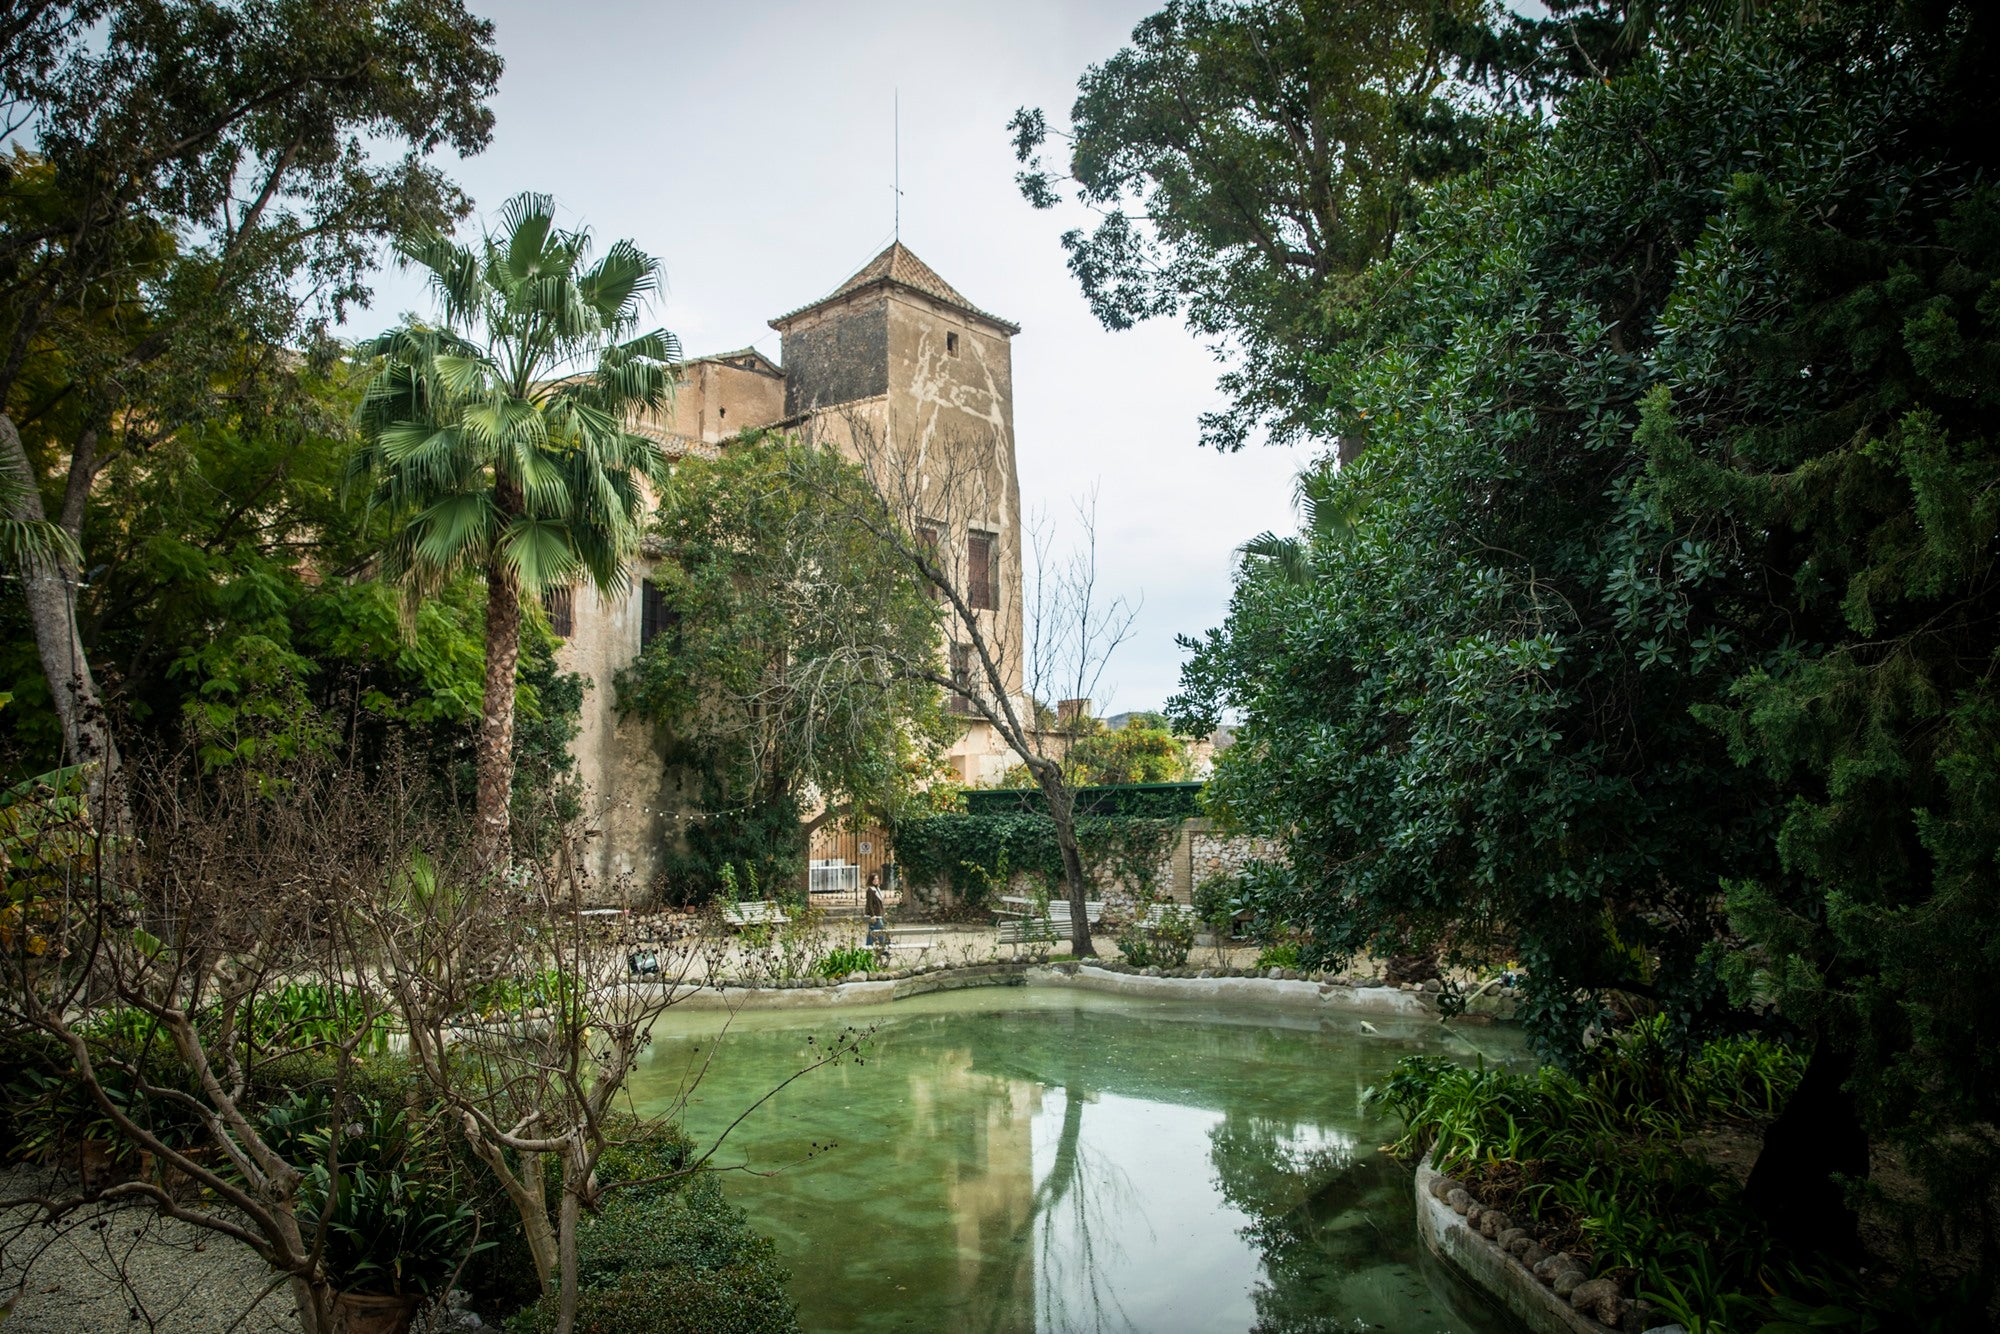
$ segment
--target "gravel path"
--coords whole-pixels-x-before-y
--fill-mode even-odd
[[[268,1291],[271,1275],[256,1255],[232,1239],[134,1207],[80,1210],[53,1226],[20,1226],[30,1215],[23,1209],[0,1214],[0,1310],[11,1297],[14,1309],[1,1322],[7,1334],[105,1334],[120,1330],[158,1331],[162,1334],[219,1334],[227,1330],[283,1332],[299,1329],[289,1290]],[[0,1196],[15,1195],[39,1186],[42,1173],[17,1170],[0,1177]]]

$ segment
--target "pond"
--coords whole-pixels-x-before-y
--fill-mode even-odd
[[[1015,987],[957,991],[849,1011],[744,1011],[730,1021],[717,1012],[670,1012],[632,1086],[641,1112],[668,1111],[691,1070],[707,1065],[684,1110],[686,1128],[704,1144],[847,1024],[871,1030],[862,1059],[808,1073],[742,1120],[717,1156],[730,1195],[780,1248],[807,1331],[1071,1331],[1496,1334],[1510,1327],[1432,1260],[1415,1235],[1410,1173],[1378,1149],[1396,1130],[1362,1095],[1408,1052],[1514,1061],[1520,1047],[1495,1030],[1449,1031],[1433,1021],[1335,1017],[1138,1000],[1064,989]]]

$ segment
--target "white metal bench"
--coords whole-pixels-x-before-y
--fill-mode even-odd
[[[1050,917],[1022,915],[1002,918],[998,925],[998,943],[1017,947],[1024,944],[1037,943],[1053,943],[1057,938],[1056,928]]]
[[[726,904],[723,909],[724,920],[731,926],[738,927],[786,924],[789,920],[775,901],[766,900],[762,901],[749,901]]]
[[[906,927],[890,925],[882,928],[883,942],[871,947],[892,953],[920,953],[940,946],[946,928],[935,926],[918,926]]]
[[[1002,896],[1000,902],[1009,906],[995,910],[998,914],[1016,916],[1029,916],[1037,911],[1035,901],[1026,897],[1012,896]],[[1043,915],[1067,919],[1070,912],[1070,905],[1067,899],[1051,897],[1040,910]],[[1086,920],[1093,925],[1100,922],[1104,908],[1103,900],[1085,899]]]
[[[1149,928],[1158,928],[1167,924],[1169,918],[1181,919],[1191,923],[1196,921],[1193,908],[1188,905],[1176,903],[1160,903],[1152,906],[1139,920],[1141,926]]]

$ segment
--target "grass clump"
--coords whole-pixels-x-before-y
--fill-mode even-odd
[[[812,969],[817,976],[832,979],[838,979],[852,973],[869,971],[876,966],[877,960],[874,951],[863,946],[846,946],[830,950]]]

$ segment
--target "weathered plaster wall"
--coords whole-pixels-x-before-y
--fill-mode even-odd
[[[999,328],[915,293],[898,293],[889,316],[890,392],[888,406],[890,429],[905,467],[954,480],[949,513],[935,516],[947,522],[953,547],[961,550],[971,528],[996,534],[1001,568],[999,607],[981,614],[983,636],[1001,650],[1009,693],[1018,696],[1023,689],[1025,658],[1021,506],[1013,420],[1011,338]]]
[[[782,356],[785,366],[785,415],[795,416],[887,394],[890,386],[889,335],[889,296],[880,293],[827,308],[783,331]]]
[[[944,555],[962,574],[967,536],[973,528],[996,535],[1000,567],[998,608],[980,612],[983,638],[998,651],[1008,689],[1020,708],[1025,672],[1020,495],[1013,429],[1011,342],[1001,327],[906,288],[892,286],[787,319],[783,332],[788,412],[807,415],[801,431],[860,460],[877,449],[918,491],[947,496],[922,516],[944,526]],[[964,783],[993,784],[1018,760],[989,723],[970,717],[947,757]]]
[[[559,669],[582,674],[591,682],[584,696],[579,734],[571,745],[583,783],[586,829],[591,831],[586,853],[594,900],[606,903],[634,902],[644,899],[658,870],[658,851],[670,835],[669,812],[677,804],[656,728],[638,719],[618,716],[614,676],[637,656],[639,637],[638,576],[627,593],[609,601],[587,587],[574,592],[574,631],[557,652]]]
[[[683,381],[676,398],[672,427],[675,435],[707,445],[716,445],[743,431],[769,425],[786,415],[786,379],[783,374],[759,365],[751,358],[742,358],[744,365],[727,356],[690,363],[685,369]]]
[[[1024,671],[1020,492],[1014,452],[1010,326],[928,295],[940,282],[924,272],[922,292],[900,281],[876,282],[782,318],[782,369],[751,349],[688,361],[673,408],[639,425],[674,452],[713,451],[743,430],[785,422],[858,458],[856,430],[886,444],[900,467],[921,481],[933,472],[966,482],[945,521],[953,559],[963,570],[967,531],[975,527],[996,535],[1000,568],[998,608],[982,612],[986,639],[999,649],[1009,694],[1020,704]],[[575,753],[594,835],[590,855],[600,898],[641,897],[655,886],[662,848],[679,835],[672,815],[683,807],[652,726],[617,715],[614,679],[639,653],[638,574],[631,592],[608,603],[586,589],[575,593],[573,633],[558,662],[590,679]],[[1016,760],[984,720],[969,719],[948,757],[966,783],[991,784]]]

